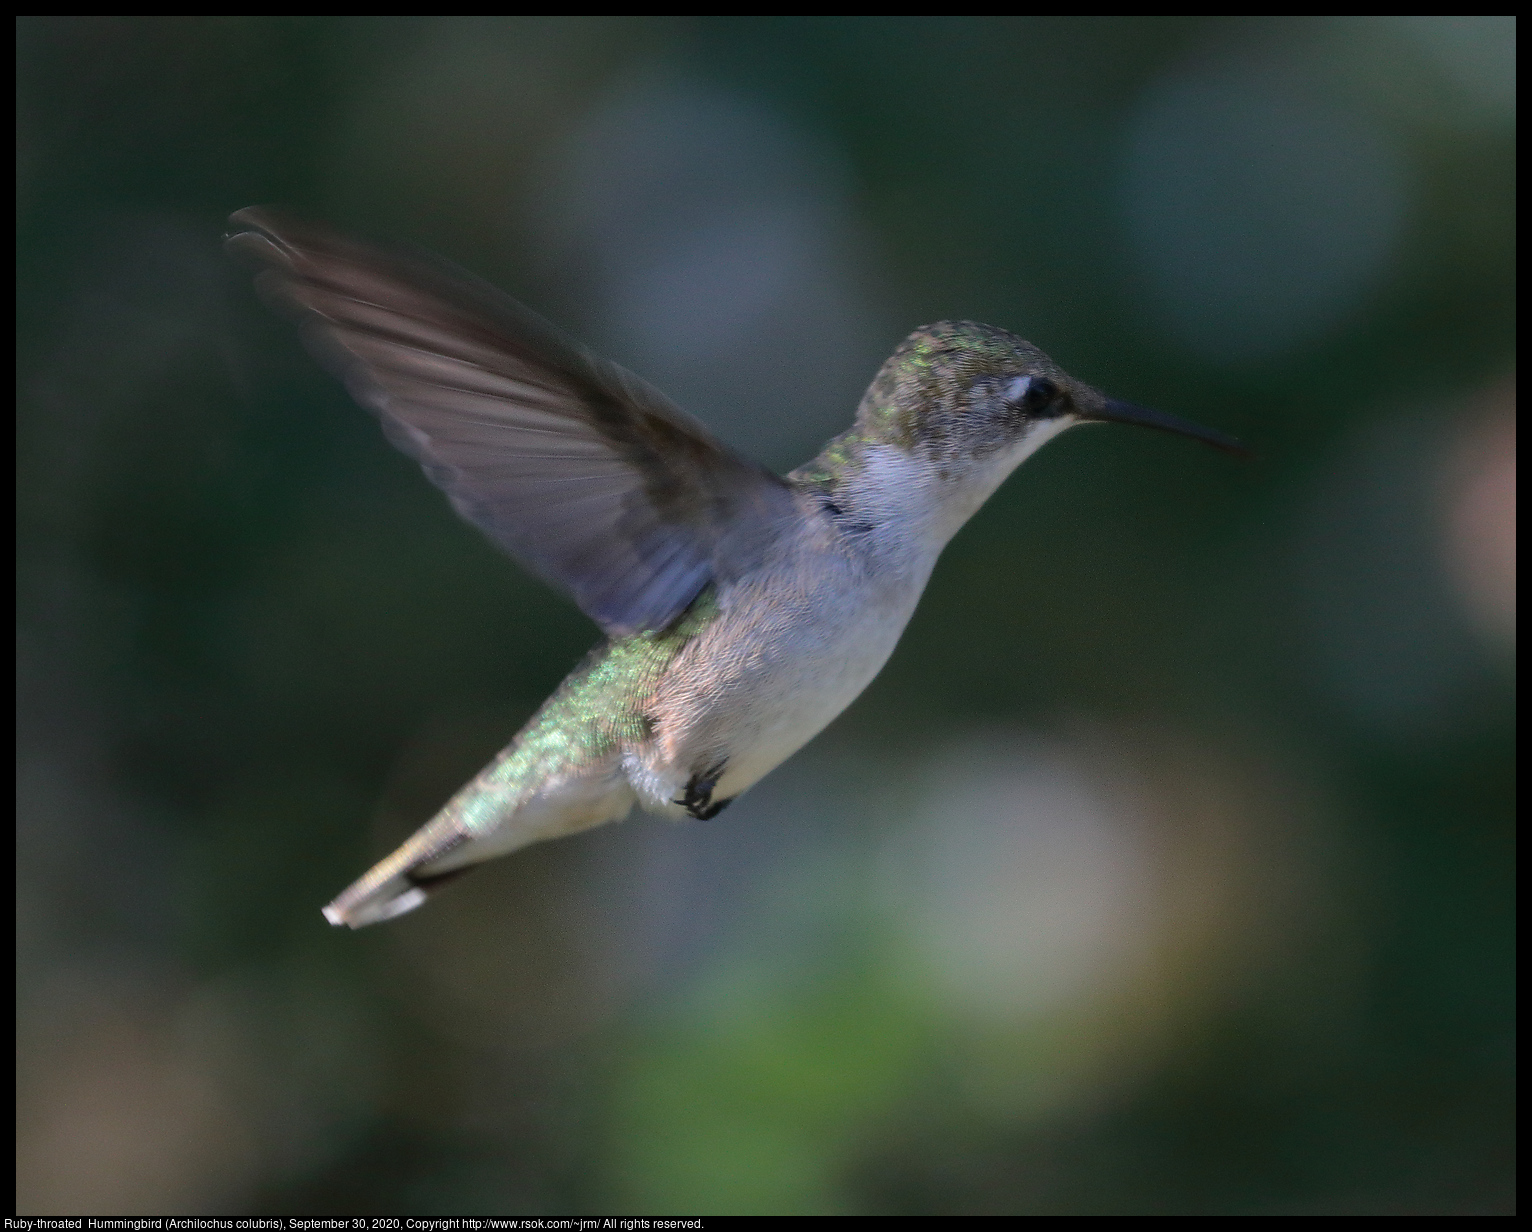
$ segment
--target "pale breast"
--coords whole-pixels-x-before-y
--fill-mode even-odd
[[[680,814],[675,802],[692,776],[724,767],[712,796],[719,801],[740,794],[808,742],[862,693],[886,662],[916,605],[930,568],[923,562],[887,562],[853,552],[826,550],[823,541],[807,535],[791,551],[721,595],[721,616],[677,659],[649,706],[654,738],[626,759],[629,779],[647,809]]]

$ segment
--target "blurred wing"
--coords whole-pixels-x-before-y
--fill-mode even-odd
[[[643,380],[585,351],[516,301],[464,271],[424,255],[380,250],[259,208],[236,212],[227,248],[264,266],[255,282],[268,303],[299,321],[307,346],[360,403],[377,413],[392,443],[417,460],[462,516],[545,579],[567,592],[612,637],[667,626],[706,584],[746,568],[789,507],[789,490],[780,478],[734,454]]]

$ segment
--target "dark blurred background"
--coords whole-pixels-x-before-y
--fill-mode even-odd
[[[19,1209],[24,1213],[525,1213],[1509,1214],[1511,1210],[1514,557],[1513,180],[1514,18],[1260,19],[582,20],[76,17],[19,21]],[[264,310],[219,249],[227,213],[256,202],[431,248],[486,276],[661,386],[735,445],[785,470],[843,427],[880,360],[918,323],[967,316],[1017,330],[1094,385],[1245,437],[1255,463],[1126,427],[1074,432],[1027,464],[953,542],[888,669],[841,720],[716,821],[678,826],[643,817],[489,866],[408,919],[357,934],[326,927],[318,908],[431,813],[509,738],[596,636],[588,620],[495,554]]]

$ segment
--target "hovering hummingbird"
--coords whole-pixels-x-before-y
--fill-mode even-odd
[[[785,478],[739,456],[642,379],[592,354],[493,286],[429,255],[377,248],[257,207],[233,214],[228,250],[263,267],[255,282],[266,301],[297,320],[309,349],[381,422],[391,442],[422,465],[460,514],[542,578],[568,593],[606,635],[499,755],[408,840],[323,909],[331,924],[363,927],[417,908],[438,887],[478,864],[531,844],[624,818],[635,805],[671,817],[711,818],[816,735],[863,691],[889,658],[946,543],[1024,459],[1073,424],[1100,422],[1142,424],[1243,453],[1230,436],[1114,399],[1069,376],[1038,348],[1000,327],[947,320],[913,331],[876,374],[849,429]]]

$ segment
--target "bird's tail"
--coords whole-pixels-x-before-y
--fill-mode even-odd
[[[331,925],[360,928],[399,916],[420,906],[433,891],[475,867],[471,864],[440,872],[426,871],[428,866],[469,841],[471,837],[455,817],[439,816],[355,882],[322,910]]]
[[[612,739],[609,728],[635,718],[633,676],[601,671],[611,654],[643,651],[651,644],[641,637],[621,646],[601,645],[560,687],[513,741],[414,835],[323,909],[330,923],[358,928],[396,917],[419,907],[435,889],[474,865],[536,843],[625,817],[636,799],[622,769],[622,750]]]
[[[537,842],[581,831],[625,816],[636,799],[629,784],[606,765],[592,766],[585,774],[567,775],[526,787],[513,762],[505,775],[496,773],[503,759],[499,759],[390,856],[381,861],[322,910],[331,924],[359,928],[400,916],[423,904],[433,892],[476,865]],[[469,823],[470,816],[481,819],[477,827]]]

